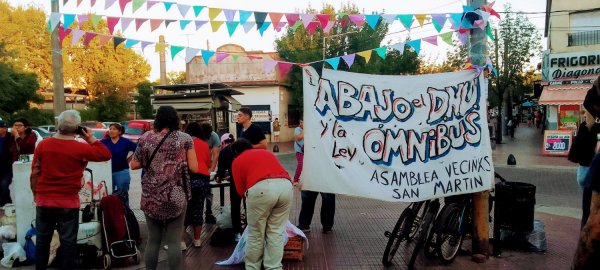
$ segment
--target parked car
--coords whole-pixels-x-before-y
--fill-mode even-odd
[[[44,139],[52,136],[54,133],[49,132],[45,129],[38,127],[31,127],[31,129],[37,132],[37,135],[42,137],[42,139]]]
[[[89,128],[99,128],[103,129],[108,128],[102,122],[96,121],[85,121],[80,124],[80,126],[81,126]]]
[[[123,137],[128,139],[136,143],[137,143],[140,137],[146,132],[152,129],[153,127],[154,120],[131,120],[127,123],[127,127],[125,128],[125,132],[123,135]]]
[[[98,128],[91,128],[91,130],[95,138],[100,139],[102,139],[108,137],[108,130],[110,129]]]
[[[57,132],[57,130],[55,126],[53,125],[41,125],[43,126],[38,126],[38,128],[43,129],[50,133],[51,134],[53,134]]]
[[[115,123],[119,123],[117,122],[102,122],[104,126],[105,125],[107,127],[109,127],[111,124]]]

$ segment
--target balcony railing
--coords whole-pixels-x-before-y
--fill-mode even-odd
[[[591,45],[600,44],[600,30],[595,30],[591,31],[579,32],[573,33],[569,33],[568,36],[568,46],[578,46]]]

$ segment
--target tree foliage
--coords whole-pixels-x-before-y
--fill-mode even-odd
[[[384,38],[388,31],[388,24],[381,19],[374,30],[366,24],[359,28],[350,22],[344,26],[337,24],[330,30],[329,34],[323,33],[322,29],[318,28],[311,37],[303,26],[298,26],[294,31],[293,27],[289,27],[284,35],[275,41],[276,49],[280,57],[285,61],[300,63],[310,63],[332,57],[355,53],[380,47]],[[339,63],[338,70],[344,70],[353,72],[384,75],[397,74],[416,73],[420,64],[417,54],[412,49],[405,49],[403,53],[396,51],[389,51],[384,61],[373,53],[368,65],[362,57],[356,57],[354,64],[349,68],[343,60]],[[301,68],[294,66],[288,75],[288,82],[292,91],[292,103],[299,105],[301,109],[303,102],[302,89],[302,77]],[[356,5],[347,4],[337,11],[330,5],[325,5],[320,12],[309,8],[305,13],[331,14],[332,18],[335,16],[361,13]],[[323,42],[325,37],[325,51]]]
[[[186,72],[184,71],[171,71],[167,73],[167,80],[170,85],[181,84],[185,84],[186,82]]]
[[[136,109],[142,119],[149,119],[153,118],[153,108],[151,102],[151,96],[153,93],[152,86],[154,84],[146,81],[139,84],[137,88],[138,90],[138,95],[136,101]]]
[[[98,112],[98,121],[118,121],[125,120],[127,112],[129,111],[129,106],[130,100],[127,92],[122,91],[112,76],[112,72],[101,71],[92,78],[91,84],[96,91],[97,95],[96,99],[90,102],[90,107],[94,109]]]
[[[440,64],[436,64],[436,61],[421,61],[421,65],[419,68],[419,73],[424,74],[435,73],[450,72],[455,71],[462,70],[466,62],[469,57],[469,51],[468,47],[464,45],[460,42],[455,40],[452,45],[451,49],[447,50],[446,55],[446,60]]]

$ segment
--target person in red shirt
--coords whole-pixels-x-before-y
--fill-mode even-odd
[[[274,154],[267,150],[261,149],[252,149],[251,143],[244,139],[240,139],[232,144],[231,148],[235,158],[232,165],[232,171],[236,189],[240,196],[246,197],[248,238],[246,246],[245,269],[261,269],[261,264],[266,269],[282,269],[281,261],[283,256],[283,234],[285,230],[285,225],[288,220],[292,202],[292,195],[293,187],[290,176],[278,161]]]
[[[52,137],[40,142],[34,153],[30,182],[36,208],[36,227],[37,231],[36,248],[36,269],[46,269],[48,263],[50,244],[54,230],[58,230],[60,237],[60,252],[62,256],[61,269],[73,269],[76,256],[76,244],[79,222],[79,213],[80,203],[78,194],[81,189],[81,182],[84,170],[88,161],[106,161],[111,159],[111,153],[104,145],[94,137],[92,132],[86,128],[81,136],[87,143],[75,141],[75,133],[81,121],[80,113],[72,109],[61,113],[58,118],[58,133]]]

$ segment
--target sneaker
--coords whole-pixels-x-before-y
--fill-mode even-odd
[[[186,242],[182,242],[181,241],[180,246],[181,251],[185,251],[187,248],[186,244],[184,243]],[[168,250],[169,246],[168,248],[168,245],[164,245],[164,249],[167,250]]]
[[[298,226],[296,227],[302,231],[302,232],[306,233],[310,233],[311,230],[310,227],[306,227]]]
[[[201,247],[202,244],[201,239],[194,239],[193,242],[193,246],[198,248]]]
[[[205,223],[210,224],[216,224],[216,220],[215,216],[211,214],[212,215],[206,215],[205,219]]]
[[[235,242],[239,242],[241,238],[241,234],[239,233],[238,232],[235,236]]]
[[[322,231],[323,234],[327,234],[332,232],[332,228],[330,227],[324,227]]]
[[[193,226],[190,225],[186,227],[185,231],[188,235],[193,236],[193,228],[194,230]]]

